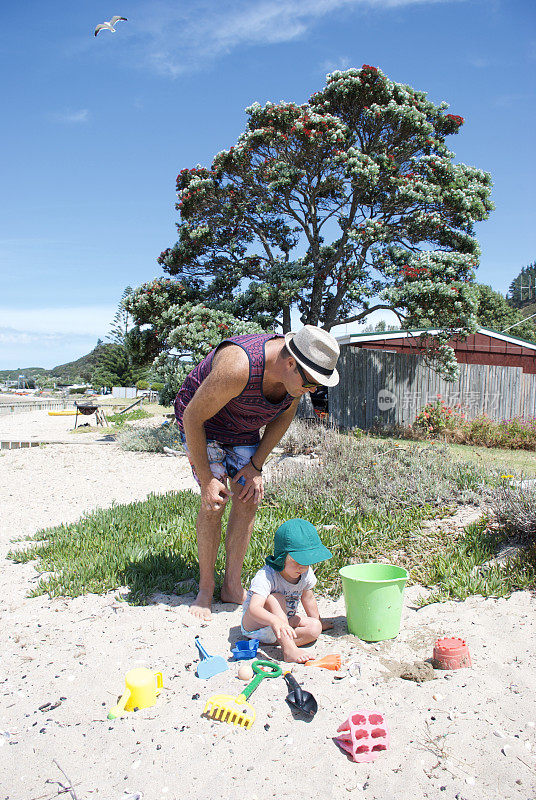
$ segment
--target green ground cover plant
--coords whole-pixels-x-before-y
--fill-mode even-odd
[[[406,435],[416,438],[432,439],[490,447],[515,449],[536,450],[536,416],[524,419],[518,416],[498,421],[491,420],[486,414],[482,414],[471,420],[467,419],[460,403],[450,407],[438,396],[435,401],[427,403],[419,413],[415,421]]]
[[[319,591],[333,596],[341,592],[338,569],[355,561],[387,560],[409,569],[412,580],[433,589],[423,603],[477,594],[500,596],[522,588],[536,588],[536,491],[531,484],[519,486],[509,476],[452,455],[450,448],[433,442],[406,442],[341,434],[329,427],[296,421],[281,443],[283,454],[302,454],[300,458],[283,459],[267,485],[266,498],[258,514],[254,536],[244,562],[244,581],[249,581],[271,549],[275,529],[286,519],[302,516],[314,523],[334,557],[316,568]],[[46,529],[8,554],[16,562],[34,561],[42,576],[31,594],[76,596],[89,592],[103,592],[128,586],[130,603],[147,603],[155,592],[171,593],[184,591],[180,583],[198,580],[195,522],[199,500],[193,492],[183,491],[150,497],[146,501],[97,510],[70,524]],[[456,535],[422,525],[425,521],[453,512],[459,504],[487,505],[489,516]],[[149,430],[151,448],[155,439],[176,444],[176,425],[170,424]],[[508,540],[522,545],[505,567],[493,562],[494,556]],[[223,547],[215,566],[221,582],[223,574]],[[119,435],[141,434],[148,429],[130,429],[127,425]]]
[[[441,548],[434,547],[431,555],[422,571],[417,567],[412,572],[413,578],[432,588],[432,592],[420,601],[421,605],[450,600],[463,600],[472,595],[501,597],[510,595],[513,591],[536,588],[536,551],[534,547],[517,551],[514,555],[503,561],[496,561],[495,557],[500,548],[511,541],[506,530],[490,527],[488,519],[485,518],[468,526],[460,537],[448,537]]]
[[[164,452],[164,447],[175,449],[181,449],[178,427],[175,422],[166,422],[162,424],[135,428],[131,426],[126,426],[120,430],[117,436],[117,441],[122,449],[130,451],[151,452],[160,453]]]
[[[505,476],[501,482],[492,493],[490,504],[490,508],[499,525],[506,531],[513,540],[525,546],[536,548],[536,481],[524,481],[520,485],[511,482],[511,476]]]
[[[453,457],[459,460],[464,460],[482,465],[486,465],[488,469],[493,469],[500,474],[513,474],[525,477],[536,477],[536,457],[532,452],[524,450],[512,450],[505,448],[486,448],[481,446],[449,443],[444,443]]]
[[[117,427],[121,427],[129,422],[150,418],[153,415],[146,410],[139,408],[129,412],[111,414],[107,415],[107,419],[110,424]]]
[[[317,567],[320,592],[337,595],[340,591],[339,568],[355,560],[388,560],[409,568],[413,579],[429,586],[439,580],[436,560],[449,551],[451,537],[426,530],[421,523],[454,509],[459,503],[481,502],[500,486],[501,478],[489,474],[477,465],[455,461],[444,448],[435,444],[396,443],[342,435],[326,428],[322,434],[306,427],[292,434],[294,448],[320,435],[325,441],[315,444],[320,460],[301,459],[280,467],[268,484],[266,499],[258,514],[254,537],[244,563],[244,579],[248,582],[271,549],[275,529],[287,518],[303,516],[316,525],[334,557]],[[182,591],[178,583],[198,579],[195,521],[199,500],[195,494],[183,491],[149,498],[145,501],[91,512],[76,523],[44,530],[9,554],[16,562],[36,561],[36,567],[43,575],[32,593],[75,596],[88,592],[103,592],[126,586],[129,590],[129,602],[148,603],[153,593]],[[221,582],[223,570],[223,547],[215,565]]]

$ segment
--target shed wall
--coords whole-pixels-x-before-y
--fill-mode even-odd
[[[329,410],[331,420],[340,427],[369,429],[375,426],[410,425],[425,404],[436,399],[439,393],[449,407],[461,402],[463,412],[469,420],[484,413],[494,420],[508,419],[515,415],[525,418],[536,416],[536,375],[524,373],[523,368],[476,364],[460,364],[460,378],[451,384],[438,376],[425,362],[422,356],[367,350],[346,345],[342,347],[337,367],[340,374],[339,385],[329,389]]]

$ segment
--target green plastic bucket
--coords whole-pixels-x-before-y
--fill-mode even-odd
[[[348,631],[365,641],[374,642],[394,638],[399,634],[404,587],[409,576],[405,569],[394,565],[379,563],[363,563],[350,565],[340,569],[347,615]]]

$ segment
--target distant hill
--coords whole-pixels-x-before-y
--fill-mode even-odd
[[[0,382],[8,380],[17,380],[20,375],[24,375],[28,379],[35,379],[39,377],[51,377],[61,384],[90,383],[92,373],[96,366],[98,360],[106,349],[115,345],[100,343],[89,353],[74,361],[59,365],[49,370],[38,367],[30,367],[7,370],[0,370]]]
[[[520,310],[524,317],[526,318],[534,314],[536,314],[536,301],[535,303],[527,304],[523,306]]]
[[[49,376],[67,384],[90,382],[92,373],[96,366],[99,359],[104,352],[114,345],[101,343],[97,345],[91,352],[74,361],[57,366],[47,372]]]
[[[23,375],[27,378],[34,379],[39,376],[47,374],[49,373],[46,369],[38,367],[27,367],[8,370],[0,370],[0,382],[8,380],[18,380],[19,375]]]

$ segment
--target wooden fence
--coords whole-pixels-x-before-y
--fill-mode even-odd
[[[0,402],[0,416],[15,413],[19,413],[43,410],[59,410],[74,407],[74,401],[50,400],[44,399],[42,400],[37,400],[6,402],[4,401]]]
[[[452,383],[445,381],[426,365],[422,356],[390,353],[343,346],[337,367],[340,374],[340,383],[329,390],[329,412],[331,421],[339,427],[369,429],[376,426],[410,425],[425,404],[436,399],[438,394],[451,407],[461,402],[461,410],[469,420],[484,413],[494,420],[508,419],[514,416],[526,418],[536,416],[536,375],[523,373],[522,368],[484,365],[460,364],[460,378]]]

